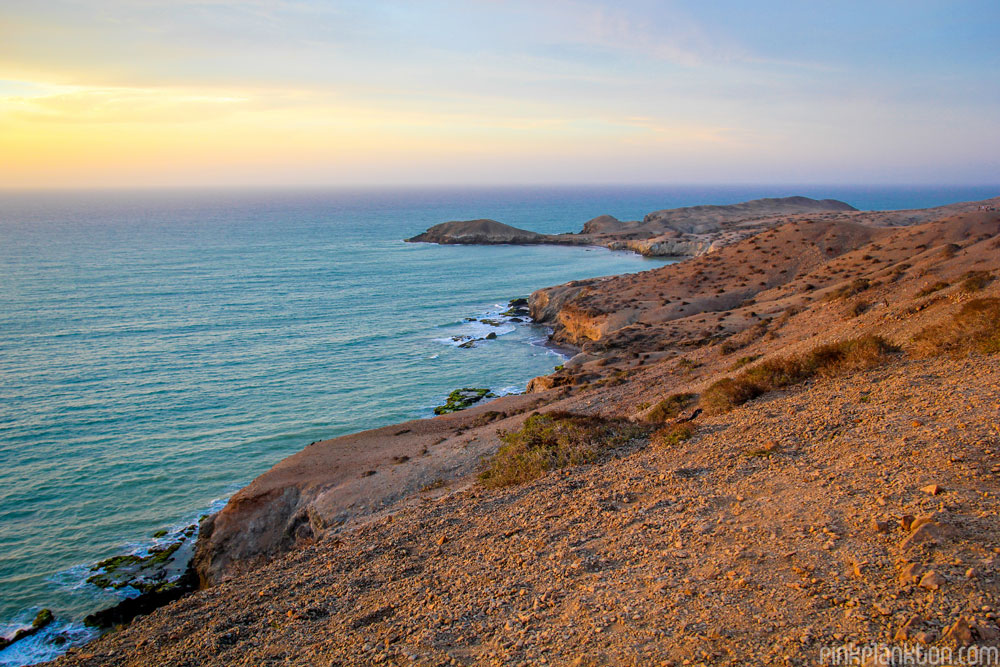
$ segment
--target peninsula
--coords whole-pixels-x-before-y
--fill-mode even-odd
[[[1000,198],[913,211],[859,212],[843,202],[790,198],[659,211],[631,223],[605,216],[586,222],[580,234],[542,235],[486,220],[444,223],[410,240],[444,243],[586,243],[689,258],[651,271],[542,288],[529,298],[530,317],[553,328],[552,340],[576,352],[559,370],[532,381],[526,393],[477,403],[468,409],[311,444],[236,492],[224,509],[202,522],[193,563],[201,589],[57,660],[56,665],[409,664],[701,664],[710,665],[819,664],[824,653],[851,645],[894,644],[928,647],[995,646],[1000,640],[1000,252]]]

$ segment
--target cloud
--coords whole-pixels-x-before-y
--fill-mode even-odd
[[[36,86],[40,92],[29,96],[12,95],[0,98],[0,113],[28,122],[75,124],[99,123],[106,124],[131,123],[174,123],[217,119],[246,107],[250,100],[246,97],[221,94],[217,91],[182,91],[167,89],[66,87],[62,86]]]

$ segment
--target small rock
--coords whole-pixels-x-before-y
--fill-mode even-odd
[[[933,643],[937,638],[937,633],[932,630],[928,630],[924,631],[918,632],[912,636],[915,642],[926,645]]]
[[[947,581],[939,574],[932,570],[924,574],[920,579],[919,586],[925,588],[932,590],[936,590],[942,586]]]
[[[930,521],[919,523],[919,519],[914,525],[916,526],[907,538],[900,544],[901,548],[905,550],[912,546],[926,542],[939,542],[943,536],[943,530],[940,524]]]
[[[893,641],[898,642],[906,642],[911,636],[915,635],[913,628],[919,621],[919,616],[915,615],[909,618],[894,634]]]
[[[436,542],[438,546],[441,546],[445,544],[449,541],[449,538],[445,535],[441,535],[437,540]]]
[[[888,521],[882,521],[873,519],[872,523],[872,527],[875,532],[880,533],[887,533],[889,529],[889,525]]]
[[[971,626],[965,618],[960,618],[945,630],[944,637],[950,639],[961,645],[967,645],[971,643],[973,639]]]
[[[921,488],[920,490],[930,495],[937,495],[943,491],[943,489],[940,485],[936,484],[932,484]]]
[[[898,577],[900,583],[906,585],[916,583],[920,580],[920,576],[923,568],[917,563],[909,563],[903,568]]]
[[[901,526],[902,530],[906,531],[910,530],[915,518],[913,515],[905,515],[901,517]]]

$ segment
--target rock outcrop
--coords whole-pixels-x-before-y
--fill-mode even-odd
[[[423,233],[405,240],[409,242],[425,242],[443,244],[488,245],[511,244],[537,244],[546,242],[547,236],[530,231],[521,229],[491,219],[480,219],[465,221],[450,221],[433,226]]]

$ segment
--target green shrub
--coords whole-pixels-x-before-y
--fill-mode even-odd
[[[682,411],[691,406],[696,398],[696,394],[686,393],[678,393],[669,396],[658,403],[654,407],[646,416],[647,421],[658,422],[664,422],[670,419],[676,418]]]
[[[945,353],[956,354],[965,354],[975,351],[988,354],[1000,352],[1000,298],[970,300],[950,319],[942,323],[925,328],[914,337],[914,351],[919,356],[932,356]]]
[[[597,461],[601,452],[624,444],[630,440],[648,434],[648,429],[629,422],[563,412],[551,412],[542,414],[536,413],[528,417],[519,431],[499,433],[503,443],[478,477],[485,486],[494,488],[524,483],[540,477],[550,470]]]

